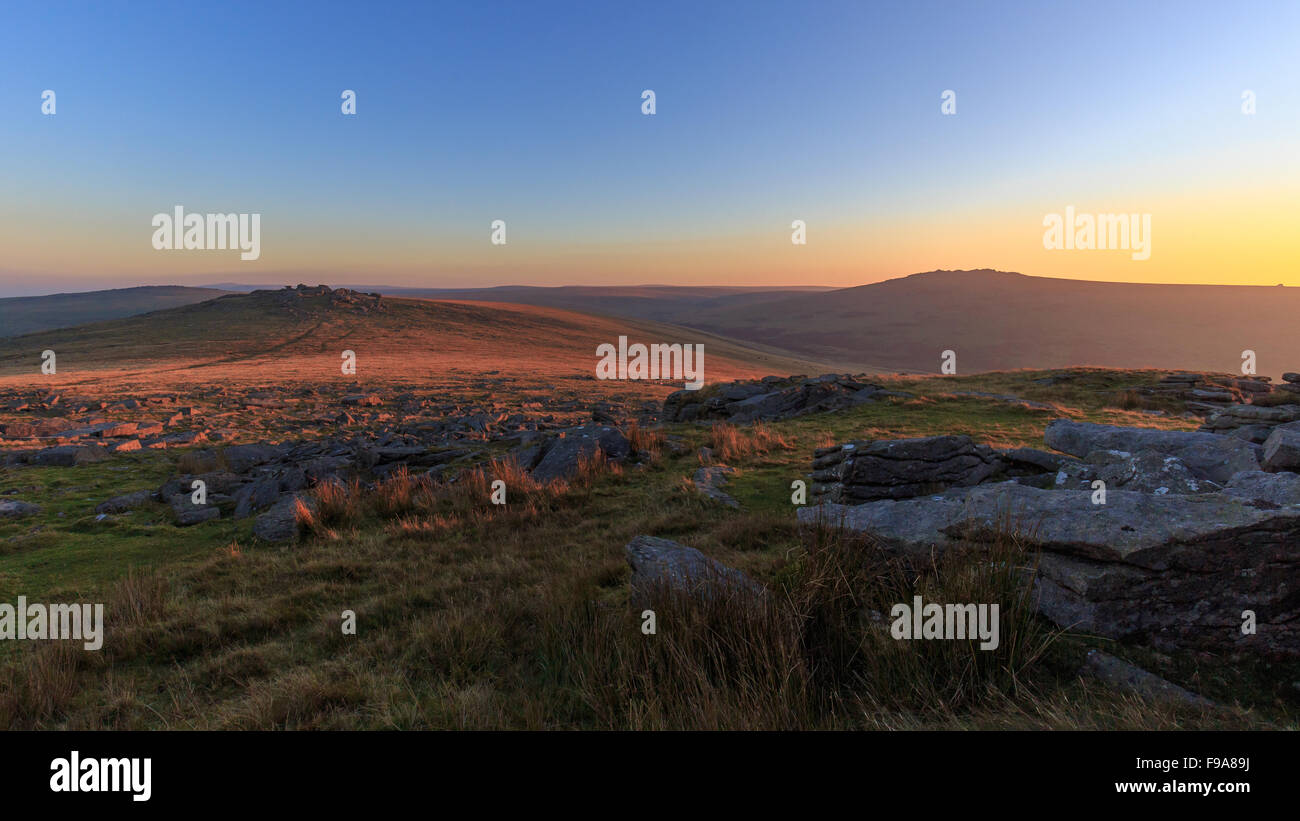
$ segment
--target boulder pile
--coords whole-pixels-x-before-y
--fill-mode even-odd
[[[806,414],[840,410],[891,396],[911,396],[904,393],[891,391],[865,381],[866,375],[826,374],[818,377],[792,376],[787,378],[771,376],[760,379],[727,383],[700,390],[678,390],[664,399],[663,420],[669,422],[724,420],[739,422],[785,419]]]
[[[1200,430],[1219,434],[1225,434],[1268,447],[1268,441],[1277,429],[1295,430],[1300,424],[1300,373],[1285,373],[1281,384],[1274,390],[1253,394],[1250,404],[1234,404],[1216,409],[1208,417]],[[1300,463],[1290,464],[1278,462],[1275,466],[1279,469],[1290,469],[1300,467]]]

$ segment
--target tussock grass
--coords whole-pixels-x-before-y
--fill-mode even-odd
[[[601,726],[622,729],[773,729],[861,727],[883,714],[902,713],[916,720],[945,721],[963,713],[1037,702],[1051,677],[1043,662],[1056,635],[1032,613],[1027,578],[1033,562],[1010,529],[980,550],[954,551],[924,568],[916,568],[863,539],[834,528],[820,527],[808,532],[805,545],[780,574],[781,584],[759,599],[735,590],[715,597],[691,596],[660,585],[645,594],[656,616],[658,633],[642,635],[639,613],[582,605],[558,622],[547,646]],[[912,604],[915,594],[928,603],[979,603],[1000,605],[1000,640],[997,649],[981,650],[977,639],[900,641],[891,635],[889,614],[895,604]]]
[[[47,641],[26,649],[19,664],[7,666],[0,671],[0,726],[9,727],[23,726],[29,722],[44,720],[67,709],[82,688],[78,678],[79,670],[91,661],[89,655],[83,652],[80,642],[70,641]]]
[[[755,422],[747,427],[741,427],[725,422],[714,423],[710,431],[709,445],[715,457],[725,464],[757,454],[766,454],[773,450],[785,450],[792,447],[787,438],[768,425],[762,422]]]
[[[642,428],[637,420],[633,420],[621,431],[628,440],[633,453],[655,459],[659,458],[665,445],[665,434],[661,428]]]
[[[579,470],[571,483],[560,480],[541,483],[511,457],[460,472],[451,482],[439,482],[428,475],[415,476],[404,466],[370,487],[358,481],[321,483],[313,492],[316,510],[300,500],[295,511],[300,532],[308,536],[327,540],[341,538],[340,529],[356,530],[381,521],[390,535],[417,536],[448,532],[463,526],[476,528],[488,520],[505,517],[523,521],[537,516],[549,509],[554,501],[572,486],[587,486],[602,474],[622,472],[620,467],[607,465],[603,452],[596,450],[579,458]],[[501,494],[494,483],[504,482],[505,504],[493,503]]]

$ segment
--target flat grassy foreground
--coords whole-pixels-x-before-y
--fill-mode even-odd
[[[1145,414],[1124,394],[1124,386],[1156,378],[1143,372],[1080,371],[1067,385],[1038,385],[1042,372],[898,380],[918,396],[760,426],[679,425],[634,433],[637,462],[610,468],[592,463],[571,483],[540,487],[511,467],[492,464],[452,485],[431,485],[402,474],[370,491],[358,487],[321,493],[316,513],[302,516],[303,537],[290,547],[254,541],[249,520],[175,529],[161,505],[99,522],[90,510],[108,496],[157,485],[174,470],[175,451],[68,469],[27,468],[0,473],[0,494],[16,490],[45,507],[39,517],[0,525],[0,600],[104,601],[105,647],[86,653],[78,642],[0,642],[0,726],[15,728],[124,729],[525,729],[1296,728],[1300,667],[1251,659],[1166,655],[1058,630],[1029,612],[1017,567],[1033,561],[1009,538],[994,561],[951,560],[917,573],[865,543],[797,526],[790,484],[807,473],[813,448],[847,439],[964,433],[995,446],[1039,445],[1046,422],[1060,415],[1098,422],[1192,428],[1195,420]],[[638,533],[674,539],[752,575],[771,591],[764,599],[687,600],[661,590],[653,596],[658,633],[641,633],[641,601],[632,601],[623,546]],[[929,601],[1000,602],[1003,642],[987,653],[963,642],[897,642],[870,616],[918,593]],[[1210,709],[1141,701],[1076,675],[1085,651],[1101,646],[1220,704]],[[737,511],[706,500],[688,482],[705,445],[738,472],[726,488],[743,506]],[[951,396],[965,390],[1008,393],[1057,406],[1035,411],[994,399]],[[507,505],[489,504],[489,482],[507,480]],[[356,635],[341,630],[348,609],[356,614]]]

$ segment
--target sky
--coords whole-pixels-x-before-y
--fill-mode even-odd
[[[0,296],[157,284],[341,282],[416,287],[472,287],[518,284],[858,285],[927,270],[989,268],[1098,281],[1300,285],[1300,2],[1274,2],[637,2],[355,3],[51,2],[7,5],[0,31]],[[260,213],[260,257],[244,261],[237,250],[156,250],[152,218],[178,206],[188,213]],[[1077,213],[1151,215],[1150,257],[1136,260],[1128,250],[1044,248],[1044,220],[1069,206]],[[341,112],[343,90],[356,92],[356,114]],[[492,243],[492,221],[505,221],[505,244]],[[795,219],[806,224],[806,244],[791,242]],[[42,113],[44,90],[55,91],[55,113]],[[943,93],[955,92],[955,114],[943,114]],[[655,93],[655,114],[641,111],[646,89]],[[1242,112],[1245,91],[1254,95],[1255,114]]]

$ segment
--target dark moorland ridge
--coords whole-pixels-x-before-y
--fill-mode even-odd
[[[1300,289],[1282,287],[1108,283],[1033,276],[983,269],[963,271],[932,271],[851,288],[806,292],[789,289],[738,293],[696,293],[708,289],[503,288],[462,291],[431,290],[411,293],[429,297],[519,302],[666,321],[772,347],[855,370],[938,372],[941,351],[956,350],[959,372],[1094,365],[1125,368],[1158,367],[1240,372],[1242,350],[1256,351],[1259,373],[1277,377],[1288,364],[1300,361],[1300,336],[1295,333],[1295,317],[1300,314]]]
[[[170,286],[145,286],[86,292],[24,297],[0,298],[0,337],[8,337],[88,323],[122,318],[148,312],[192,304],[222,296],[228,291],[212,288]]]
[[[856,371],[938,372],[942,351],[956,351],[958,373],[1081,365],[1132,368],[1146,367],[1240,372],[1242,351],[1255,351],[1258,373],[1278,377],[1287,364],[1300,361],[1300,338],[1294,332],[1294,317],[1300,313],[1300,289],[1278,287],[1109,283],[1039,277],[983,269],[966,271],[933,271],[846,289],[755,288],[646,286],[540,288],[516,286],[478,289],[365,288],[396,296],[511,303],[674,324],[758,346],[767,351]],[[150,287],[84,294],[0,300],[0,335],[5,336],[143,313],[195,301],[222,293],[212,289]]]

